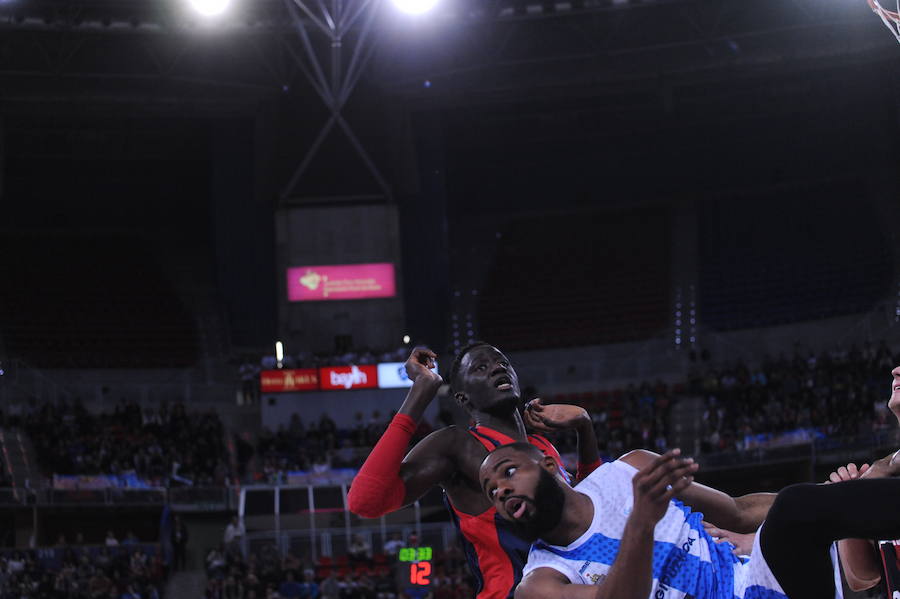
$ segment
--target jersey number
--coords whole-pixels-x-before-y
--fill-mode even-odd
[[[427,586],[429,583],[428,577],[430,576],[432,569],[431,562],[422,562],[420,563],[416,563],[410,564],[410,583],[416,585]]]

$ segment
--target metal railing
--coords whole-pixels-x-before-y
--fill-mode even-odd
[[[151,505],[168,505],[180,511],[233,511],[237,509],[238,501],[238,494],[236,489],[229,487],[186,487],[182,488],[148,488],[144,489],[130,488],[71,489],[48,488],[40,489],[16,488],[0,488],[0,505],[76,506]]]
[[[372,549],[373,553],[379,553],[392,534],[399,533],[402,539],[407,539],[412,532],[418,535],[420,546],[428,546],[441,551],[448,549],[456,542],[457,531],[451,523],[419,523],[399,525],[381,525],[374,523],[370,525],[355,525],[351,532],[344,528],[330,528],[315,530],[256,531],[246,534],[242,541],[242,550],[245,556],[274,550],[283,558],[289,551],[297,555],[308,555],[314,560],[324,557],[346,555],[351,542],[351,536],[359,535]]]

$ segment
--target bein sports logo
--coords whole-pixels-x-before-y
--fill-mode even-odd
[[[350,372],[341,373],[333,371],[330,372],[330,382],[332,386],[344,387],[345,389],[349,389],[356,385],[366,385],[368,382],[368,378],[365,372],[361,371],[357,366],[351,366]]]

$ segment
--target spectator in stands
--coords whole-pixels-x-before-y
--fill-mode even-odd
[[[238,517],[234,514],[225,529],[223,536],[223,541],[226,552],[231,553],[239,553],[241,543],[245,533],[243,524],[239,521]]]
[[[290,571],[286,573],[286,579],[279,585],[278,592],[280,596],[286,599],[299,599],[304,596],[303,593],[303,589],[301,584],[295,580],[294,572]]]
[[[300,583],[301,591],[300,599],[318,599],[320,591],[319,590],[319,586],[315,581],[314,573],[311,569],[304,571],[304,579],[302,583]]]
[[[114,547],[119,545],[119,542],[115,536],[114,532],[112,530],[108,530],[104,542],[107,547]]]
[[[337,579],[335,577],[333,572],[329,571],[326,577],[320,583],[319,587],[321,599],[339,599],[340,591]]]
[[[293,572],[296,578],[302,569],[302,561],[292,552],[289,550],[282,561],[282,572]]]
[[[351,562],[357,564],[367,562],[371,557],[371,545],[359,534],[354,534],[351,539],[351,542],[348,549],[348,556]]]
[[[212,548],[206,556],[206,569],[208,578],[213,579],[222,579],[225,570],[226,564],[225,552],[223,548]]]
[[[179,515],[175,515],[171,532],[171,541],[173,549],[173,558],[175,572],[186,568],[186,550],[188,539],[188,530],[185,524]]]
[[[395,559],[400,549],[404,547],[404,543],[399,532],[392,532],[389,539],[384,545],[383,548],[384,554],[390,558]]]

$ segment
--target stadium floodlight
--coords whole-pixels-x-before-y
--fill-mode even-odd
[[[405,13],[412,14],[422,14],[428,12],[437,4],[438,0],[392,0],[397,9]]]
[[[279,368],[281,368],[283,364],[284,353],[283,344],[281,341],[276,341],[275,346],[275,354],[277,366]]]
[[[409,344],[411,340],[409,335],[404,335],[403,338],[403,343],[408,345]]]
[[[231,3],[231,0],[190,0],[190,3],[194,10],[206,16],[215,16],[223,13],[228,8]]]

